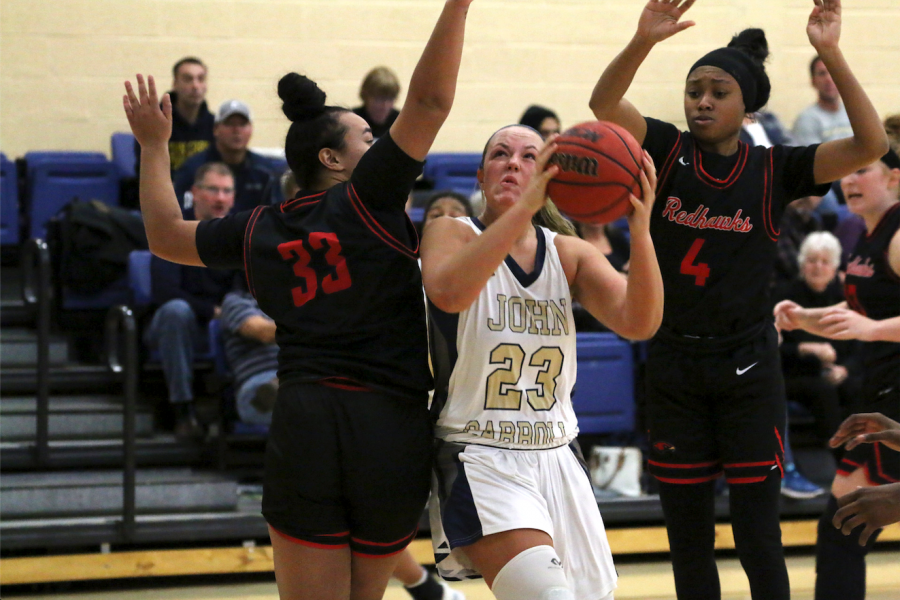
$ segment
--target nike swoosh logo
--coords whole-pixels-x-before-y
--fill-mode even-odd
[[[738,376],[742,375],[749,370],[759,363],[754,363],[749,366],[743,369],[739,368],[736,368],[736,373]]]
[[[681,158],[680,156],[678,162],[684,166],[688,166],[690,163],[685,162],[683,155]]]

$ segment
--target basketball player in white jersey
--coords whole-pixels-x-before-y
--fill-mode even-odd
[[[431,339],[436,378],[433,411],[437,414],[436,435],[439,439],[432,500],[432,532],[438,570],[447,580],[483,576],[498,600],[611,600],[617,578],[603,524],[575,438],[579,432],[570,397],[576,376],[575,335],[571,306],[574,298],[615,333],[634,340],[652,337],[662,320],[663,285],[648,229],[656,180],[650,157],[644,156],[643,200],[631,197],[631,271],[626,281],[592,245],[571,235],[560,235],[532,222],[567,224],[546,200],[546,183],[557,173],[557,167],[544,168],[556,148],[551,137],[546,146],[535,130],[519,125],[503,128],[488,140],[478,177],[487,205],[479,218],[439,218],[429,226],[422,243],[423,280],[429,300]]]

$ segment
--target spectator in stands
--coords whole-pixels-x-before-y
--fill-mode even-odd
[[[599,250],[607,259],[615,270],[627,275],[630,256],[630,241],[623,231],[614,224],[592,224],[575,222],[574,227],[579,236]],[[572,308],[576,332],[606,332],[610,330],[588,312],[577,300],[573,300]]]
[[[520,119],[519,124],[526,125],[539,132],[542,138],[546,140],[549,135],[561,133],[561,123],[556,113],[549,109],[539,105],[531,105],[526,110]]]
[[[777,144],[792,145],[791,135],[786,131],[778,118],[774,113],[765,110],[761,110],[745,117],[740,136],[740,140],[753,146],[760,145],[770,147]]]
[[[848,377],[849,371],[845,364],[851,357],[853,344],[845,340],[830,340],[802,330],[782,332],[783,341],[780,347],[788,399],[798,401],[811,410],[815,418],[815,428],[818,438],[824,445],[836,431],[841,420],[838,388]],[[797,259],[800,276],[776,293],[776,300],[788,299],[806,307],[820,308],[837,304],[844,300],[842,285],[837,275],[841,254],[841,246],[836,237],[828,232],[815,232],[808,235],[801,245]]]
[[[145,340],[151,347],[159,349],[170,401],[173,405],[176,415],[175,433],[179,438],[199,437],[203,432],[197,419],[193,399],[193,369],[195,348],[204,338],[203,334],[209,321],[219,316],[221,303],[226,293],[234,288],[238,275],[235,271],[210,269],[168,262],[154,255],[151,260],[151,273],[153,302],[157,308],[145,333]],[[193,188],[194,204],[189,216],[194,220],[205,221],[226,216],[232,209],[234,202],[234,178],[226,164],[210,163],[197,170],[197,176]]]
[[[257,206],[279,203],[282,199],[278,176],[271,162],[266,158],[249,150],[249,144],[253,131],[251,112],[246,104],[238,100],[228,100],[220,106],[215,119],[214,132],[214,144],[186,161],[173,177],[176,194],[184,209],[190,208],[191,202],[187,194],[194,180],[194,174],[197,168],[209,162],[223,162],[233,171],[235,182],[235,193],[234,212],[251,209]]]
[[[248,291],[234,291],[225,295],[220,316],[226,358],[234,378],[235,400],[237,412],[241,420],[246,423],[270,425],[278,389],[277,364],[278,347],[275,338],[276,330],[275,322],[261,311],[254,297]]]
[[[800,274],[800,269],[798,259],[800,246],[810,233],[821,231],[823,227],[819,218],[815,213],[815,209],[821,200],[821,196],[807,196],[791,202],[785,209],[779,225],[780,232],[776,246],[777,252],[772,284],[774,289],[794,282]]]
[[[450,190],[440,190],[428,197],[424,205],[424,215],[422,229],[436,219],[443,216],[454,218],[465,216],[470,217],[474,215],[471,204],[466,196],[457,192]]]
[[[173,65],[173,80],[172,89],[169,93],[173,106],[173,126],[169,146],[170,161],[172,174],[178,170],[188,158],[207,149],[214,139],[213,132],[214,118],[206,103],[207,83],[207,66],[197,57],[184,57]],[[140,146],[135,140],[136,172],[140,172]]]
[[[400,92],[400,83],[395,73],[387,67],[379,66],[371,70],[365,77],[361,85],[359,96],[363,102],[362,106],[354,108],[353,112],[363,118],[368,124],[372,130],[373,135],[376,139],[384,135],[390,128],[399,114],[398,110],[393,107]]]
[[[794,123],[793,130],[794,143],[798,145],[809,145],[852,136],[853,133],[847,113],[832,77],[820,57],[816,56],[812,60],[809,66],[812,87],[817,91],[817,101],[808,107],[800,113]]]

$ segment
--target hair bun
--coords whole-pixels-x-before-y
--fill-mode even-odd
[[[734,48],[742,51],[754,58],[760,64],[764,63],[769,55],[769,50],[764,30],[757,28],[748,28],[734,36],[729,43],[728,47]]]
[[[315,82],[305,76],[292,72],[282,77],[278,84],[278,95],[283,100],[282,111],[291,122],[310,120],[322,114],[325,110],[326,95]]]

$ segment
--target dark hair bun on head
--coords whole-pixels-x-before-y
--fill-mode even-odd
[[[727,46],[744,52],[753,58],[760,64],[764,63],[769,55],[769,50],[764,30],[757,28],[748,28],[733,37]]]
[[[286,117],[293,122],[309,120],[313,119],[325,112],[326,95],[315,82],[305,76],[292,72],[282,77],[278,84],[278,95],[283,101],[282,110]]]

